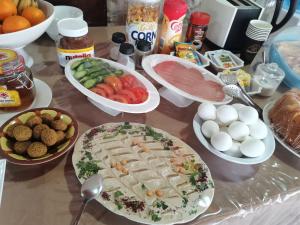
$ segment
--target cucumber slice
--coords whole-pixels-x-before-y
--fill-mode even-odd
[[[99,71],[97,72],[96,72],[89,74],[89,77],[92,78],[90,79],[95,78],[103,75],[100,73],[100,71]]]
[[[77,67],[77,71],[81,71],[85,70],[84,65],[84,63],[82,63]]]
[[[82,78],[87,75],[87,71],[83,70],[84,71],[79,71],[75,72],[73,76],[74,76],[74,78],[78,80]]]
[[[85,81],[83,85],[85,87],[88,89],[92,88],[93,87],[97,84],[97,79],[90,79],[86,81]]]
[[[98,67],[94,67],[96,66],[93,67],[89,69],[87,69],[87,74],[89,75],[93,73],[98,72],[102,70],[102,68]]]
[[[124,71],[122,70],[117,70],[113,73],[118,76],[125,74],[124,73]]]
[[[72,63],[71,68],[73,70],[77,69],[82,63],[81,60],[77,60],[79,61],[74,61],[76,62]]]
[[[103,76],[109,75],[110,73],[107,69],[103,69],[98,72]]]
[[[84,64],[84,68],[87,69],[92,67],[94,66],[90,63],[92,62],[85,62]]]
[[[86,81],[90,79],[90,77],[89,76],[85,76],[78,81],[82,84]]]
[[[102,76],[98,76],[97,78],[96,76],[97,83],[102,83],[104,79],[104,77]]]

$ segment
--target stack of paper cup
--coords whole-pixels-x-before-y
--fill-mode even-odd
[[[258,41],[266,41],[268,38],[273,28],[273,27],[270,23],[260,20],[251,20],[246,31],[246,36],[250,38],[251,39]]]

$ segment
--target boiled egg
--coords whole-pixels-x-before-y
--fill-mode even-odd
[[[215,122],[211,120],[209,120],[204,122],[201,129],[204,136],[208,138],[210,138],[215,134],[219,132],[219,125]]]
[[[250,136],[256,139],[264,139],[266,138],[268,134],[268,130],[266,125],[260,120],[259,119],[256,123],[249,125],[250,132]]]
[[[251,138],[241,143],[240,148],[240,152],[241,150],[242,154],[248,157],[252,158],[261,156],[265,151],[265,145],[262,141],[257,139]]]
[[[240,143],[238,142],[233,141],[232,146],[229,150],[224,152],[227,155],[229,155],[233,157],[240,158],[242,157],[242,154],[240,150]]]
[[[232,146],[232,139],[229,134],[228,134],[224,132],[219,132],[215,134],[214,134],[211,139],[211,143],[214,148],[220,151],[225,151],[229,150]]]
[[[239,120],[243,122],[247,125],[250,125],[256,123],[258,120],[258,113],[254,108],[249,106],[247,106],[240,108],[238,111]]]
[[[242,108],[246,106],[246,105],[239,103],[234,103],[236,104],[232,104],[232,105],[237,111]]]
[[[234,121],[238,119],[238,115],[237,110],[233,107],[229,105],[224,105],[217,108],[216,114],[217,120],[221,122],[221,123],[226,125],[229,124]]]
[[[206,120],[215,120],[216,118],[216,108],[213,104],[209,103],[201,103],[203,104],[199,105],[198,110],[198,115],[201,119]]]
[[[238,121],[233,121],[228,128],[228,132],[229,134],[232,138],[233,139],[237,141],[241,141],[245,139],[244,138],[248,136],[250,132],[249,129],[249,128],[245,123]]]

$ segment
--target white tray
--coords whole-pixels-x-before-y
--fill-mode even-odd
[[[193,125],[194,131],[198,139],[205,148],[215,155],[227,161],[239,164],[248,165],[252,165],[261,163],[267,160],[273,155],[275,148],[275,141],[271,130],[269,128],[268,130],[268,134],[266,138],[263,141],[266,147],[266,149],[263,155],[259,157],[253,158],[240,158],[231,156],[223,153],[214,148],[204,136],[202,133],[201,128],[203,122],[197,114],[196,114],[193,120]]]
[[[192,95],[176,87],[168,82],[164,79],[158,74],[154,71],[153,67],[158,64],[165,61],[174,61],[178,62],[182,64],[188,68],[192,68],[196,69],[201,72],[205,79],[214,81],[223,85],[222,81],[217,77],[213,74],[204,68],[200,67],[193,63],[183,59],[174,56],[161,54],[154,54],[156,55],[151,55],[144,58],[142,62],[142,66],[146,73],[159,83],[166,88],[160,89],[160,94],[169,101],[179,107],[186,107],[193,103],[194,101],[199,102],[209,102],[217,105],[226,104],[232,101],[232,97],[226,96],[222,102],[211,101],[201,98]]]
[[[143,103],[139,104],[126,104],[117,102],[101,96],[91,91],[86,88],[76,80],[73,76],[71,68],[70,69],[71,64],[81,59],[74,59],[68,62],[68,63],[65,67],[65,73],[66,77],[73,86],[83,94],[88,97],[89,101],[90,101],[97,107],[110,115],[115,116],[122,112],[133,113],[145,113],[149,112],[153,110],[158,106],[160,102],[160,98],[159,94],[157,90],[150,81],[146,79],[143,75],[123,65],[113,61],[101,58],[98,58],[108,63],[115,68],[123,70],[126,73],[134,75],[145,87],[147,89],[149,96],[147,100]]]

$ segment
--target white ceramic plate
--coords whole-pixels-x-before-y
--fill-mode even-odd
[[[98,58],[108,63],[115,68],[120,69],[128,73],[133,75],[144,85],[147,90],[149,95],[147,100],[143,103],[139,104],[126,104],[117,102],[101,96],[87,89],[74,78],[72,73],[73,73],[70,67],[74,62],[81,59],[74,59],[68,62],[68,63],[65,67],[65,74],[70,83],[83,94],[94,101],[104,106],[112,109],[117,111],[131,113],[145,113],[149,112],[153,110],[158,106],[160,102],[160,98],[159,94],[157,90],[150,81],[146,79],[143,75],[123,65],[113,61],[101,58]]]
[[[173,224],[189,222],[207,210],[213,200],[214,192],[214,185],[209,170],[198,154],[190,147],[179,139],[159,129],[154,128],[150,128],[143,124],[133,123],[127,124],[127,128],[124,128],[125,123],[107,123],[87,131],[79,138],[75,146],[72,161],[75,172],[81,183],[88,177],[95,173],[86,174],[81,168],[88,163],[93,163],[95,168],[99,167],[97,173],[102,175],[104,185],[102,195],[95,199],[109,210],[128,219],[139,223],[148,224]],[[144,204],[144,210],[139,210],[135,212],[126,206],[122,199],[124,198],[136,201],[135,205]],[[197,176],[196,178],[191,174],[199,174],[196,164],[206,171],[206,180],[201,182]],[[178,170],[176,165],[181,164],[183,161],[185,166],[183,172]],[[154,220],[151,213],[152,209],[160,219],[161,220]],[[167,208],[163,208],[156,203],[163,201]],[[121,198],[116,197],[116,192],[121,192]],[[161,195],[156,194],[156,190],[161,190]],[[110,198],[105,198],[103,194]],[[80,173],[83,177],[79,178]],[[152,195],[147,194],[151,191]],[[158,138],[156,141],[154,137]]]
[[[5,176],[6,164],[6,159],[2,159],[1,161],[0,159],[0,205],[1,207],[1,202],[3,190]]]
[[[224,85],[220,79],[210,72],[204,68],[200,67],[197,65],[193,63],[183,59],[174,56],[168,55],[158,54],[154,54],[156,55],[151,55],[144,58],[142,62],[142,66],[147,74],[149,75],[159,83],[168,89],[183,97],[194,101],[201,102],[209,102],[218,105],[222,104],[226,104],[232,101],[232,98],[228,96],[225,96],[225,98],[222,102],[211,101],[201,98],[192,95],[176,87],[168,82],[164,79],[158,74],[154,71],[153,67],[158,64],[165,61],[175,61],[180,63],[188,68],[193,68],[201,72],[205,79],[214,81],[223,85]]]
[[[259,157],[253,158],[239,158],[230,156],[223,153],[215,149],[210,143],[204,136],[202,133],[201,128],[203,122],[197,114],[196,114],[193,120],[193,125],[194,131],[198,139],[202,144],[207,149],[212,153],[217,156],[227,161],[239,164],[250,165],[258,164],[263,162],[267,160],[273,155],[275,148],[275,141],[271,130],[269,128],[268,130],[268,134],[266,138],[263,141],[266,147],[266,149],[263,155]]]
[[[29,108],[22,110],[24,111],[33,108],[39,108],[48,107],[50,104],[52,100],[52,91],[51,89],[44,81],[34,78],[34,82],[36,90],[36,94],[35,99],[31,106]],[[0,112],[0,126],[6,122],[9,119],[23,111],[19,111],[17,112],[13,112],[9,113],[5,112]]]
[[[274,131],[271,123],[268,116],[270,111],[273,107],[275,105],[276,101],[274,101],[267,104],[266,104],[263,110],[263,119],[265,123],[273,132],[273,134],[278,142],[283,146],[289,151],[293,154],[299,158],[300,158],[300,153],[298,153],[289,145]]]

